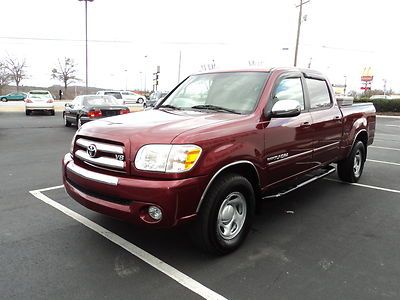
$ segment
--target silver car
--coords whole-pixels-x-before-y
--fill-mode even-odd
[[[30,115],[32,111],[49,111],[51,115],[55,115],[54,103],[54,99],[52,95],[49,91],[43,90],[34,90],[29,92],[25,100],[25,107],[26,115]]]

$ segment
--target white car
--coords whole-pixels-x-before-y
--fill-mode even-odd
[[[145,105],[146,101],[146,97],[142,95],[129,91],[114,91],[108,90],[110,91],[105,90],[107,91],[99,91],[98,90],[97,95],[111,95],[118,99],[123,99],[124,103],[124,105],[136,104],[140,104]]]
[[[52,95],[49,91],[43,90],[33,90],[28,93],[26,98],[25,101],[25,107],[26,115],[30,115],[32,111],[49,111],[51,115],[55,115],[54,103],[54,99]]]
[[[369,98],[370,100],[379,99],[392,99],[391,96],[387,95],[374,95]]]

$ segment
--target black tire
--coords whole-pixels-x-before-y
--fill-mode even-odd
[[[343,181],[353,183],[358,182],[362,174],[366,157],[366,153],[364,144],[360,141],[356,141],[353,147],[349,156],[345,159],[337,163],[337,169],[339,178]]]
[[[71,122],[67,120],[65,113],[63,113],[63,115],[64,123],[65,127],[70,127],[72,123]]]
[[[137,103],[142,104],[144,103],[144,99],[142,98],[138,98],[137,101]]]
[[[31,115],[31,111],[30,110],[26,110],[26,116],[30,116]]]
[[[7,98],[1,98],[2,103],[3,102],[7,102],[8,101]]]
[[[229,253],[237,249],[242,243],[246,237],[251,226],[254,214],[255,204],[255,196],[253,188],[251,184],[245,177],[235,174],[225,174],[217,179],[213,184],[205,197],[199,212],[198,217],[194,226],[194,241],[205,251],[220,255]],[[230,230],[225,229],[224,222],[228,228],[231,223]],[[235,207],[234,201],[241,205]],[[222,220],[225,216],[225,222]]]
[[[55,114],[55,110],[51,110],[50,113],[51,116],[54,116]]]
[[[78,130],[82,125],[81,117],[77,117],[77,121],[76,123]]]

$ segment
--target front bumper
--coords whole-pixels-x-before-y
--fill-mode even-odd
[[[62,162],[63,182],[67,193],[78,202],[90,209],[98,212],[121,220],[140,225],[150,225],[156,227],[172,227],[178,224],[192,220],[196,215],[196,209],[202,194],[207,184],[207,176],[196,177],[177,180],[154,180],[135,178],[130,177],[102,174],[88,169],[83,166],[76,165],[70,154],[66,154]],[[161,221],[156,221],[150,218],[148,214],[148,207],[154,205],[159,207],[163,214]]]

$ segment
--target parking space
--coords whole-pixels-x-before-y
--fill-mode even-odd
[[[379,118],[374,146],[369,148],[368,159],[360,185],[351,185],[329,180],[337,180],[336,174],[305,187],[279,200],[264,202],[257,213],[251,233],[243,246],[233,254],[223,257],[213,257],[200,252],[191,242],[190,232],[185,228],[158,231],[135,227],[93,212],[76,203],[60,187],[39,193],[63,207],[55,207],[28,192],[48,187],[58,187],[61,183],[60,161],[68,149],[75,129],[64,127],[60,112],[53,116],[26,116],[22,113],[0,113],[0,173],[2,180],[0,187],[0,266],[0,289],[5,299],[35,299],[39,298],[58,299],[130,298],[139,299],[195,299],[224,297],[230,299],[354,299],[399,298],[400,258],[400,164],[400,119]],[[68,210],[79,216],[77,220],[66,214]],[[86,224],[94,224],[95,230]]]

